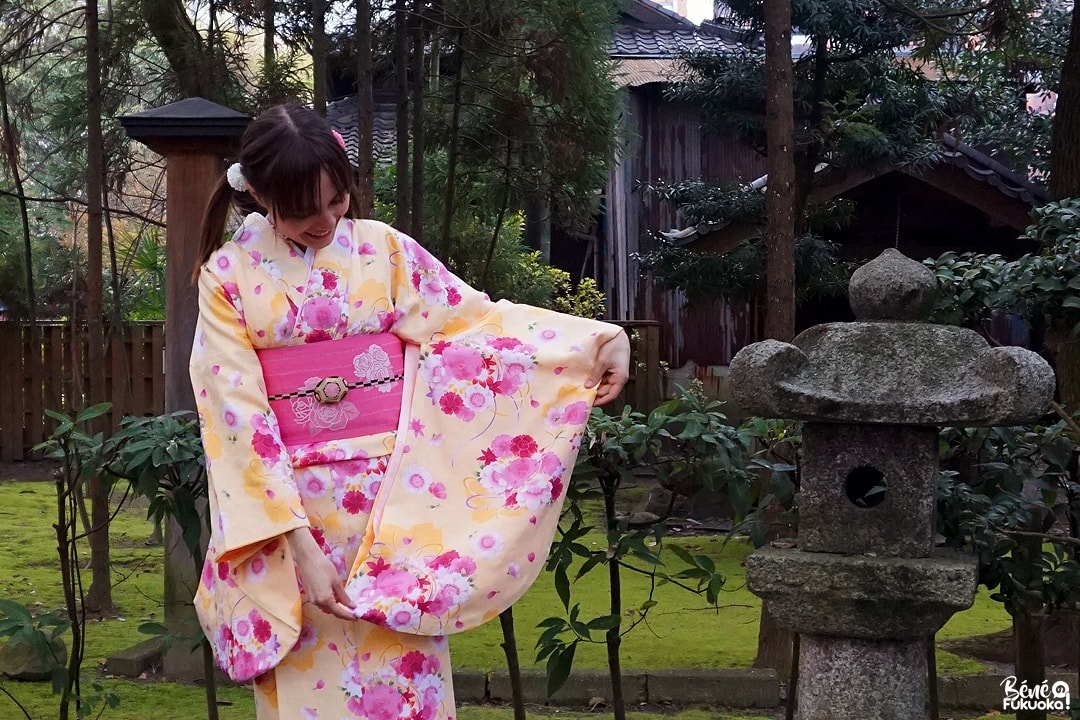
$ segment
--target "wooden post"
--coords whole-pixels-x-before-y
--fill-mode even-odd
[[[188,368],[197,315],[197,289],[191,278],[197,260],[199,229],[204,208],[223,171],[225,158],[237,153],[240,137],[250,120],[247,116],[201,98],[190,98],[163,107],[121,117],[120,121],[128,135],[166,158],[166,307],[164,360],[165,390],[164,404],[166,412],[196,409]],[[181,539],[180,528],[170,524],[166,531],[165,582],[164,586],[165,624],[171,632],[192,637],[196,626],[192,600],[197,582],[192,560]],[[169,679],[197,679],[202,677],[202,656],[190,651],[190,642],[177,642],[164,659],[164,674]]]

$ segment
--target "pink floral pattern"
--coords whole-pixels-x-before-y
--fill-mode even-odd
[[[274,665],[279,648],[279,641],[269,621],[265,619],[257,609],[252,609],[248,614],[235,617],[231,624],[219,626],[212,639],[215,658],[220,665],[233,667],[237,679],[250,679]]]
[[[447,694],[446,682],[443,677],[438,656],[414,650],[392,660],[379,670],[363,672],[356,658],[342,671],[341,686],[348,697],[346,708],[353,716],[367,720],[434,720]]]
[[[356,605],[355,613],[360,619],[401,632],[417,631],[424,616],[434,617],[440,623],[455,613],[459,606],[467,602],[474,592],[473,576],[477,569],[476,561],[471,557],[461,555],[454,549],[430,556],[403,558],[391,563],[380,557],[365,564],[363,573],[353,576],[345,590]]]
[[[459,280],[448,271],[445,266],[421,246],[410,238],[399,234],[398,237],[401,242],[407,274],[414,290],[418,292],[422,302],[449,307],[456,307],[462,300],[462,293]]]
[[[263,217],[252,215],[236,237],[213,255],[200,279],[200,317],[192,353],[192,375],[209,470],[213,533],[195,604],[219,665],[238,681],[254,680],[258,720],[369,718],[373,720],[451,720],[455,717],[446,634],[473,627],[495,616],[528,588],[542,568],[591,399],[582,376],[600,344],[618,330],[610,326],[490,300],[461,282],[418,244],[379,222],[343,220],[331,245],[314,252],[286,251]],[[387,331],[420,348],[415,390],[400,432],[336,437],[330,432],[285,447],[277,421],[265,402],[266,380],[253,363],[252,351]],[[358,621],[343,622],[308,602],[285,533],[308,530],[357,603]],[[297,410],[317,427],[338,425],[341,418],[298,403]],[[377,375],[382,361],[373,354],[340,375]],[[298,378],[323,374],[314,362]],[[368,407],[353,395],[350,399],[365,419]]]
[[[504,506],[509,509],[525,508],[537,510],[561,499],[564,486],[565,467],[557,454],[540,447],[531,435],[523,434],[514,436],[503,434],[494,438],[490,446],[483,451],[478,459],[482,463],[477,473],[481,487],[491,495],[502,499]]]
[[[471,422],[480,414],[493,414],[498,396],[520,399],[526,391],[529,383],[535,378],[537,369],[536,348],[515,338],[474,335],[454,340],[434,343],[430,351],[421,356],[420,376],[429,388],[428,395],[444,414],[455,417],[465,422]]]

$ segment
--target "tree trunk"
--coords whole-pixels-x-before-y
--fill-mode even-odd
[[[790,669],[792,662],[792,634],[791,630],[779,624],[769,610],[768,603],[763,600],[761,609],[757,650],[753,666],[757,668],[771,668],[776,671],[778,679],[787,682],[790,678]]]
[[[327,60],[329,45],[326,34],[325,19],[328,0],[312,0],[312,66],[313,88],[313,108],[319,115],[326,116],[327,65]]]
[[[371,33],[371,0],[355,0],[356,12],[355,35],[357,53],[357,94],[356,98],[358,139],[357,156],[357,179],[359,208],[356,210],[360,217],[369,218],[374,215],[374,161],[373,138],[373,79]]]
[[[767,258],[766,291],[767,296],[765,330],[766,337],[786,341],[794,338],[795,320],[794,264],[795,195],[794,138],[791,49],[791,10],[789,0],[765,0],[766,126],[767,139],[766,238]]]
[[[425,85],[424,20],[423,13],[425,0],[414,0],[412,23],[413,57],[412,130],[413,144],[412,153],[411,197],[412,219],[410,234],[418,242],[423,243],[424,209],[423,196],[425,139],[424,130],[424,95]]]
[[[275,58],[276,53],[275,42],[276,38],[275,19],[275,0],[263,0],[263,41],[264,63],[268,66]]]
[[[1053,198],[1080,197],[1080,13],[1074,5],[1071,21],[1069,40],[1062,65],[1052,129],[1049,188]]]
[[[620,651],[621,641],[621,625],[615,625],[606,632],[606,648],[612,695],[612,711],[614,720],[626,720],[625,700],[622,692]],[[608,559],[609,581],[609,615],[618,618],[622,618],[620,562],[618,557],[612,557]],[[606,526],[610,533],[617,524],[616,495],[619,485],[617,477],[602,484],[605,507]]]
[[[502,645],[507,662],[507,667],[511,686],[514,720],[526,720],[527,716],[524,703],[522,680],[512,609],[511,607],[503,611],[499,616],[503,639]]]
[[[1042,640],[1042,623],[1044,615],[1021,608],[1013,617],[1015,664],[1015,673],[1018,684],[1022,685],[1026,681],[1028,687],[1036,687],[1046,679],[1046,671]],[[1039,538],[1021,538],[1013,552],[1024,564],[1033,565],[1043,550]],[[1016,720],[1046,720],[1048,713],[1044,710],[1021,710],[1016,712]]]
[[[1074,412],[1080,409],[1080,339],[1071,339],[1063,331],[1060,343],[1056,344],[1053,350],[1057,385],[1062,404],[1068,413]]]
[[[142,0],[140,7],[147,27],[167,59],[181,93],[186,97],[203,97],[213,100],[221,100],[223,89],[216,84],[214,78],[223,78],[228,74],[223,71],[215,71],[213,66],[217,62],[214,54],[208,51],[197,29],[188,17],[182,0]]]
[[[409,199],[410,195],[409,172],[409,117],[408,113],[409,85],[409,71],[408,0],[395,0],[395,58],[394,62],[396,86],[396,173],[397,177],[396,194],[396,208],[395,225],[404,232],[410,228],[410,216]]]
[[[453,216],[460,123],[461,97],[466,71],[460,33],[454,53],[456,75],[454,84],[447,156],[447,169],[444,198],[442,232],[439,254],[440,259],[444,262],[449,260],[452,229],[451,224]]]
[[[1014,643],[1016,656],[1015,673],[1018,684],[1022,684],[1026,681],[1028,687],[1036,687],[1046,679],[1041,634],[1042,616],[1020,611],[1013,617]],[[1018,710],[1016,714],[1016,720],[1046,720],[1048,713],[1044,710]]]
[[[104,152],[101,113],[102,99],[101,90],[100,43],[97,1],[89,0],[86,4],[86,92],[87,114],[87,157],[86,180],[88,209],[87,214],[87,296],[89,395],[90,405],[106,400],[104,373],[103,290],[103,208]],[[85,606],[89,612],[99,615],[112,612],[111,569],[108,532],[109,504],[106,485],[101,478],[95,477],[88,482],[87,494],[90,499],[92,530],[87,539],[90,550],[91,583],[86,595]],[[98,429],[107,432],[111,429],[99,425]]]

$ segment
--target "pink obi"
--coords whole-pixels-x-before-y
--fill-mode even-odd
[[[404,375],[404,345],[398,337],[389,333],[356,335],[329,341],[257,350],[264,377],[270,407],[278,423],[283,443],[288,447],[361,437],[396,430],[400,416]]]

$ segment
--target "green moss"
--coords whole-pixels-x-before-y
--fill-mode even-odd
[[[646,620],[623,638],[621,657],[625,670],[683,667],[714,668],[750,666],[755,652],[760,601],[745,589],[744,561],[751,548],[743,542],[726,542],[720,537],[697,537],[668,540],[713,558],[727,578],[719,610],[707,606],[704,600],[672,585],[660,585],[654,594],[658,604],[647,613]],[[162,620],[163,549],[145,545],[152,529],[142,508],[121,511],[111,527],[114,597],[119,609],[117,615],[87,625],[86,687],[96,681],[121,697],[121,707],[105,714],[113,720],[141,720],[153,706],[155,720],[178,720],[205,716],[202,687],[172,683],[150,683],[104,678],[96,671],[99,661],[146,638],[136,630],[142,622]],[[10,531],[0,534],[0,595],[43,612],[63,608],[56,550],[54,485],[48,482],[0,483],[0,526]],[[542,573],[537,583],[513,609],[522,666],[533,668],[538,622],[563,612],[549,573]],[[450,638],[456,667],[486,670],[505,668],[499,623],[490,623],[474,631]],[[982,590],[973,608],[954,617],[938,635],[942,640],[993,632],[1009,627],[1009,616]],[[607,613],[607,573],[600,567],[573,584],[573,602],[582,602],[582,618]],[[30,708],[33,719],[54,717],[57,700],[46,684],[2,683]],[[228,687],[221,689],[223,720],[251,719],[254,713],[249,689]],[[637,610],[649,595],[646,577],[629,571],[623,573],[626,621],[639,617]],[[984,670],[979,662],[938,651],[939,674],[971,674]],[[606,668],[605,648],[599,644],[579,647],[574,666],[593,669]],[[703,710],[662,716],[679,720],[765,720],[763,716],[739,716]],[[462,707],[461,720],[510,720],[508,708]],[[21,717],[13,703],[0,692],[0,717]],[[553,715],[596,718],[595,714],[540,709]],[[654,716],[634,712],[632,720],[653,720]],[[603,540],[597,536],[587,539],[597,548]]]

